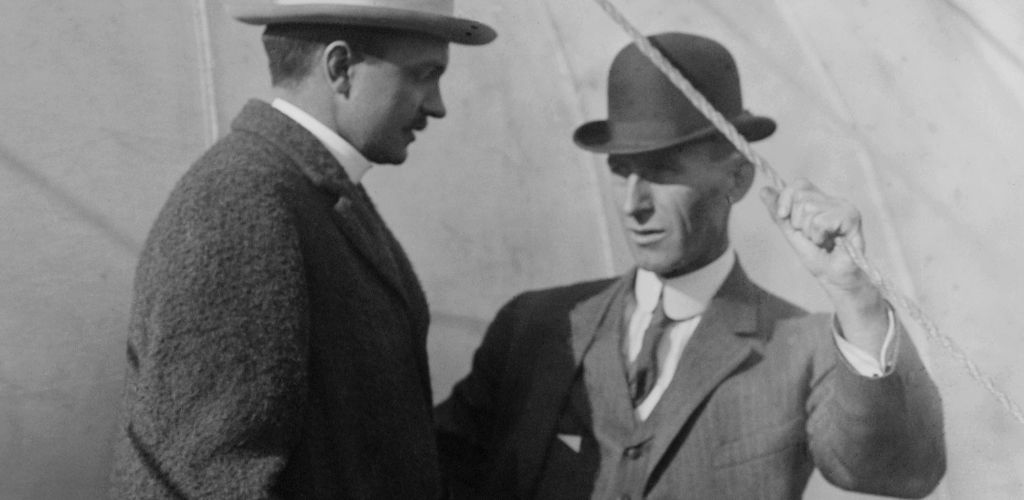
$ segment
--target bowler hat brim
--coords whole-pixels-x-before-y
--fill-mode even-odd
[[[648,152],[699,141],[715,135],[719,131],[712,125],[693,131],[676,135],[668,134],[630,134],[623,132],[617,133],[607,120],[587,122],[576,129],[573,141],[581,148],[591,152],[607,154],[631,154]],[[770,118],[753,115],[744,110],[741,114],[729,120],[746,140],[753,142],[769,137],[776,130],[776,123]]]
[[[282,5],[249,2],[231,4],[227,7],[230,14],[241,22],[256,25],[281,24],[331,24],[389,29],[419,33],[433,36],[463,45],[481,45],[489,43],[496,38],[496,32],[485,24],[467,19],[401,9],[383,7],[316,4],[292,5]]]

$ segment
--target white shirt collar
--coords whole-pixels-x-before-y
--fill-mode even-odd
[[[298,107],[281,98],[275,98],[272,103],[273,107],[295,121],[318,139],[341,165],[351,181],[355,184],[359,184],[364,174],[372,167],[372,163],[347,141],[335,132],[309,114]]]
[[[704,267],[687,274],[664,281],[651,271],[641,269],[637,270],[634,286],[634,293],[637,303],[637,311],[652,312],[664,287],[664,305],[667,316],[674,320],[683,320],[702,314],[726,279],[734,266],[736,259],[734,249],[730,246],[719,258]]]

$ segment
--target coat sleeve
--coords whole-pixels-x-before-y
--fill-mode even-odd
[[[827,480],[840,488],[872,494],[920,498],[932,492],[945,473],[945,453],[941,399],[912,342],[901,324],[894,325],[900,338],[899,352],[893,372],[880,378],[865,377],[857,373],[839,353],[830,333],[817,334],[816,375],[807,404],[809,446],[815,463]],[[822,325],[831,325],[830,321],[822,321]]]
[[[128,404],[130,408],[129,437],[147,479],[137,483],[133,497],[160,498],[273,498],[274,479],[282,472],[302,425],[302,410],[306,396],[306,361],[308,357],[308,297],[296,220],[271,179],[249,176],[221,181],[213,177],[187,182],[174,193],[155,225],[139,265],[130,342]]]
[[[501,399],[506,392],[502,387],[507,375],[507,365],[513,340],[516,311],[519,302],[518,298],[512,300],[501,309],[488,328],[482,343],[474,355],[470,373],[454,387],[451,395],[436,408],[436,425],[441,466],[453,498],[478,498],[485,485],[490,464],[495,458],[496,440],[504,421],[499,409],[508,407]]]

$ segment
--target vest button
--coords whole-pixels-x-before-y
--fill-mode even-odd
[[[618,500],[631,500],[631,499],[630,495],[626,494],[623,494],[618,497]]]
[[[642,445],[638,446],[633,446],[629,447],[624,450],[624,456],[629,459],[635,460],[641,457],[643,453],[642,449]]]

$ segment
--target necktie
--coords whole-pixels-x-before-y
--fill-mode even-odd
[[[634,407],[639,406],[654,386],[658,376],[658,366],[657,354],[658,346],[672,321],[665,313],[661,296],[659,296],[658,302],[653,311],[650,323],[644,333],[641,349],[637,357],[630,365],[628,381],[631,399]]]

